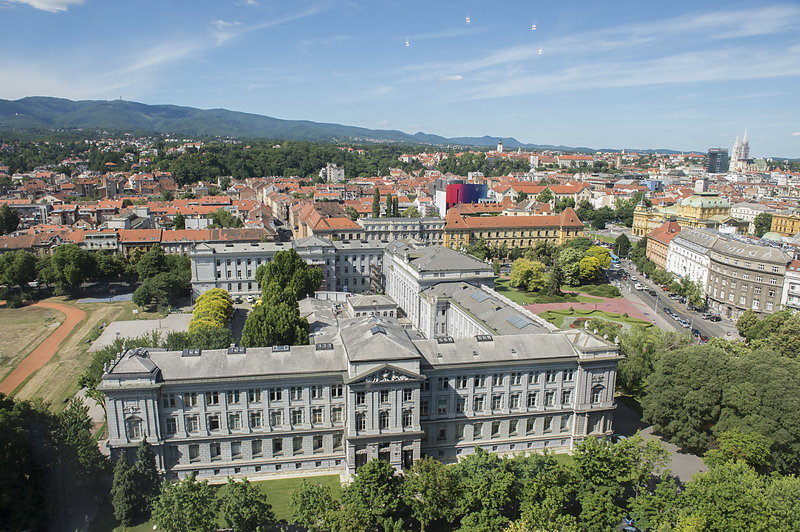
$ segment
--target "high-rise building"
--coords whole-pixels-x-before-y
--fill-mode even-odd
[[[727,172],[729,165],[729,161],[728,150],[724,148],[709,148],[707,156],[707,171],[714,174]]]

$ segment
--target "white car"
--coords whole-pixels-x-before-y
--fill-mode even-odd
[[[247,303],[248,303],[252,304],[254,301],[254,297],[252,296],[247,296],[246,299]]]
[[[637,277],[636,276],[632,276],[629,278],[633,281],[637,281]]]
[[[635,283],[634,287],[636,290],[640,290],[640,291],[644,289],[644,286],[641,284],[637,282],[638,283]]]

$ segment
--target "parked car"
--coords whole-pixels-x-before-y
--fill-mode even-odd
[[[632,276],[629,278],[633,281],[637,281],[637,277],[636,276]]]
[[[247,303],[248,303],[252,304],[254,301],[255,300],[253,296],[247,296],[246,299]]]
[[[634,286],[635,289],[640,291],[644,289],[644,286],[641,284],[637,282]]]
[[[656,295],[657,297],[657,293],[656,291],[651,289],[647,289],[646,292],[650,295],[655,297]]]
[[[669,297],[670,300],[676,300],[680,297],[678,294],[674,293],[670,293],[668,297]]]
[[[721,317],[719,315],[713,314],[705,314],[702,318],[710,321],[717,322],[721,321]]]
[[[684,319],[680,319],[679,322],[683,328],[690,328],[690,323],[689,321]]]
[[[691,331],[694,336],[701,336],[701,332],[696,328],[693,328]]]

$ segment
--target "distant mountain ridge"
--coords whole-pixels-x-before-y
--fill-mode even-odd
[[[49,97],[27,97],[17,100],[0,100],[0,131],[71,129],[109,130],[128,132],[145,132],[199,137],[261,138],[329,142],[361,142],[443,146],[488,147],[496,145],[501,138],[490,136],[449,138],[421,132],[412,135],[398,130],[378,130],[337,124],[298,120],[285,120],[262,115],[219,109],[201,109],[172,105],[151,105],[121,100],[86,100],[78,101]],[[501,137],[507,149],[555,150],[577,152],[601,151],[588,148],[550,145],[524,144],[511,137]],[[640,152],[682,153],[678,151],[666,150],[632,150]]]

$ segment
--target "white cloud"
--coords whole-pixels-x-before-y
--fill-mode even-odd
[[[210,23],[220,30],[231,27],[240,26],[242,23],[238,21],[229,22],[224,20],[215,20]]]
[[[463,80],[463,76],[459,74],[455,74],[457,75],[449,75],[438,77],[439,81],[459,81]]]
[[[791,133],[791,136],[800,136],[800,131],[795,132]]]
[[[7,0],[13,3],[27,4],[33,8],[53,13],[63,12],[67,10],[69,7],[83,4],[85,0]]]
[[[255,0],[243,0],[235,3],[237,4],[235,5],[244,6],[258,6],[259,2]]]

